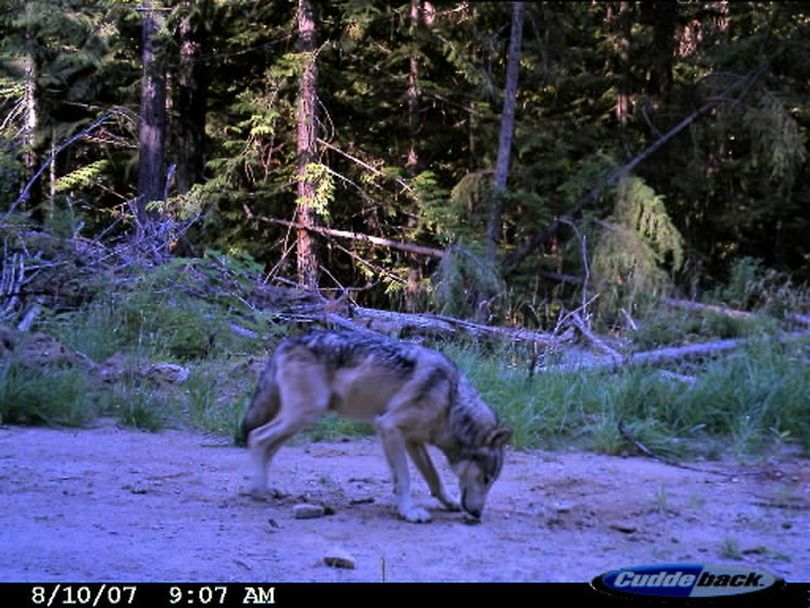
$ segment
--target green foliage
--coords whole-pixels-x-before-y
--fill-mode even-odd
[[[775,438],[792,439],[799,442],[806,451],[810,446],[810,425],[805,396],[810,387],[810,371],[807,366],[796,364],[805,356],[802,344],[783,347],[765,342],[755,342],[744,352],[727,359],[713,362],[692,389],[679,399],[679,413],[686,419],[699,420],[707,431],[719,435],[730,434],[734,439],[735,450],[742,453],[760,450]]]
[[[751,310],[778,317],[788,312],[806,309],[808,300],[806,289],[797,288],[786,274],[765,266],[761,259],[744,256],[732,260],[725,285],[716,287],[709,295],[710,299],[724,303],[730,307],[745,310]]]
[[[108,169],[110,164],[108,160],[102,159],[78,168],[67,174],[60,177],[55,181],[53,186],[56,193],[60,193],[85,187],[96,182],[106,169]]]
[[[242,418],[255,388],[256,379],[249,374],[249,370],[236,366],[230,361],[222,359],[214,359],[195,365],[189,378],[183,386],[183,390],[191,424],[206,431],[230,437],[237,438]]]
[[[484,256],[460,244],[454,244],[447,249],[439,264],[434,281],[433,299],[442,313],[463,318],[485,319],[495,313],[494,300],[505,291],[503,280],[496,265]]]
[[[76,311],[59,315],[52,320],[53,330],[66,345],[99,361],[122,349],[154,356],[186,361],[208,357],[212,353],[223,354],[254,351],[262,346],[260,342],[240,335],[232,329],[232,323],[249,332],[263,330],[265,321],[245,302],[245,295],[251,292],[259,275],[256,263],[248,256],[229,256],[211,251],[206,259],[175,258],[163,265],[146,272],[122,288],[95,299],[92,303]]]
[[[417,182],[421,192],[428,194],[422,200],[421,210],[426,223],[444,242],[449,243],[459,240],[475,241],[483,238],[486,215],[486,209],[483,203],[491,178],[491,173],[487,171],[466,173],[452,189],[449,198],[441,196],[442,191],[436,186],[434,174],[428,172],[421,175]]]
[[[306,166],[304,174],[295,176],[297,180],[306,182],[314,186],[313,197],[304,198],[296,198],[296,205],[306,205],[324,219],[329,219],[329,207],[334,197],[335,185],[332,171],[326,166],[320,163],[311,163]]]
[[[335,441],[350,437],[365,436],[372,435],[376,432],[372,425],[336,416],[331,414],[317,420],[314,424],[305,431],[305,436],[313,441]]]
[[[594,247],[591,265],[591,276],[594,288],[601,296],[597,304],[600,316],[613,316],[622,308],[634,314],[643,309],[667,286],[668,278],[664,268],[666,263],[676,270],[683,264],[682,238],[667,213],[662,197],[658,195],[639,178],[622,179],[619,185],[614,212],[610,222],[604,224]]]
[[[142,385],[132,380],[126,380],[100,393],[99,400],[102,411],[109,415],[113,415],[124,425],[139,429],[155,432],[165,427],[174,404],[174,400],[166,396],[166,390],[158,387]]]
[[[5,137],[3,133],[0,133],[0,203],[13,200],[18,193],[18,186],[22,181],[23,172],[21,164],[18,159],[13,146]]]
[[[796,362],[805,355],[806,343],[787,347],[764,341],[753,345],[744,352],[711,362],[692,385],[686,385],[662,375],[656,369],[634,369],[619,373],[545,372],[529,377],[523,366],[530,357],[518,348],[506,347],[501,351],[485,354],[475,346],[446,345],[443,350],[457,362],[485,398],[498,412],[503,423],[514,428],[514,445],[519,448],[571,444],[613,454],[635,449],[619,432],[619,422],[623,422],[630,434],[656,453],[680,457],[717,456],[721,441],[731,437],[731,448],[739,455],[756,453],[777,442],[796,441],[806,450],[810,450],[810,415],[804,400],[810,389],[810,369]]]
[[[98,413],[88,391],[89,386],[87,378],[81,370],[73,369],[50,369],[46,371],[23,367],[21,363],[11,360],[0,363],[0,423],[16,423],[79,426]]]

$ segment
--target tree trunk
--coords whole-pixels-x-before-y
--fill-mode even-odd
[[[145,3],[142,10],[142,70],[139,138],[138,190],[136,213],[141,234],[149,222],[151,214],[146,211],[147,203],[162,199],[164,189],[166,88],[165,79],[165,65],[162,55],[162,45],[159,38],[165,19],[162,10],[154,8],[151,3]]]
[[[416,31],[419,26],[422,9],[421,0],[411,0],[410,11],[410,37],[414,44],[414,49],[409,57],[408,74],[408,85],[406,93],[408,112],[408,126],[409,148],[405,166],[408,177],[414,178],[418,171],[418,156],[416,145],[418,126],[419,96],[419,62],[416,52]],[[411,254],[406,254],[408,266],[407,283],[405,291],[405,307],[408,312],[416,312],[419,307],[419,295],[422,291],[423,275],[423,269],[420,258]],[[418,220],[414,215],[408,219],[409,228],[416,228]]]
[[[411,38],[414,42],[414,49],[411,53],[409,59],[408,85],[406,93],[408,112],[408,122],[409,150],[405,166],[411,175],[415,174],[418,161],[418,155],[416,149],[416,139],[419,103],[419,64],[415,49],[415,33],[420,21],[421,5],[421,0],[411,0],[410,11],[410,32]]]
[[[209,82],[208,71],[203,59],[207,48],[208,38],[208,30],[204,21],[211,7],[211,0],[202,0],[193,6],[191,0],[184,0],[182,9],[184,14],[179,26],[179,47],[180,53],[177,77],[175,146],[177,159],[176,182],[178,192],[185,193],[196,183],[201,182],[203,178],[204,158],[203,154],[206,122],[207,95]],[[197,16],[191,14],[194,9]]]
[[[620,141],[629,158],[629,144],[627,140],[627,126],[629,117],[631,88],[630,69],[630,56],[632,25],[632,6],[630,2],[622,1],[619,8],[618,21],[620,32],[618,46],[618,61],[616,117],[619,125]]]
[[[39,123],[38,93],[37,86],[38,69],[35,51],[36,42],[34,33],[28,28],[25,35],[25,50],[22,60],[24,87],[24,115],[21,136],[23,150],[22,157],[22,163],[28,179],[38,170],[38,155],[36,149],[36,136]],[[28,192],[25,202],[26,208],[31,209],[36,206],[40,198],[40,189],[38,183],[34,183]]]
[[[653,63],[648,82],[648,93],[653,99],[655,106],[665,102],[671,90],[673,81],[673,66],[675,46],[675,30],[678,13],[677,1],[672,0],[665,0],[651,3],[653,23],[653,46],[654,52],[652,60]]]
[[[522,33],[525,9],[524,2],[512,2],[512,19],[510,39],[507,61],[507,73],[494,182],[494,189],[489,204],[489,214],[486,232],[487,247],[491,258],[494,259],[501,230],[503,195],[506,185],[509,168],[512,142],[514,131],[516,97],[517,92],[522,39]]]
[[[317,226],[317,215],[310,203],[315,198],[316,185],[309,174],[308,166],[316,160],[317,126],[317,93],[316,28],[312,0],[299,0],[298,15],[299,50],[306,63],[300,80],[297,113],[298,200],[297,205],[297,222],[303,227],[297,230],[297,267],[298,283],[312,289],[318,288],[319,265],[314,236],[308,228]]]

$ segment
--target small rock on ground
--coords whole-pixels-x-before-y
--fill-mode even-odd
[[[317,505],[306,503],[295,504],[293,508],[293,514],[296,519],[305,519],[318,518],[324,516],[326,513],[326,509],[321,505]]]
[[[356,565],[354,557],[346,551],[340,548],[336,547],[329,550],[324,556],[324,563],[328,566],[336,568],[355,569]]]

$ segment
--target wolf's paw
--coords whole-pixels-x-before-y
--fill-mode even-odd
[[[250,487],[240,491],[241,495],[246,496],[253,499],[253,500],[265,502],[274,499],[278,499],[286,497],[286,494],[274,488],[262,488]]]
[[[399,513],[402,518],[411,523],[426,523],[431,521],[431,515],[426,509],[416,506],[409,506],[407,507],[403,507],[399,509]]]
[[[266,489],[262,489],[251,487],[240,490],[239,494],[257,501],[267,501],[270,497],[270,492]]]

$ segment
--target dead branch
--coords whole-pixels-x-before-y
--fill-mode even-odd
[[[75,134],[58,146],[54,148],[49,156],[43,162],[39,168],[24,186],[18,197],[10,207],[3,218],[3,222],[6,222],[20,204],[30,198],[30,189],[43,172],[49,167],[55,157],[62,151],[71,145],[76,141],[88,135],[113,118],[114,113],[110,112],[100,117],[80,132]]]
[[[444,257],[444,250],[408,243],[356,232],[329,228],[321,226],[304,226],[298,223],[287,220],[252,214],[252,219],[296,229],[303,229],[327,236],[365,242],[420,255],[436,258]]]
[[[598,350],[612,359],[616,361],[621,361],[621,354],[609,346],[597,335],[590,330],[579,313],[570,315],[570,322],[584,338]]]

